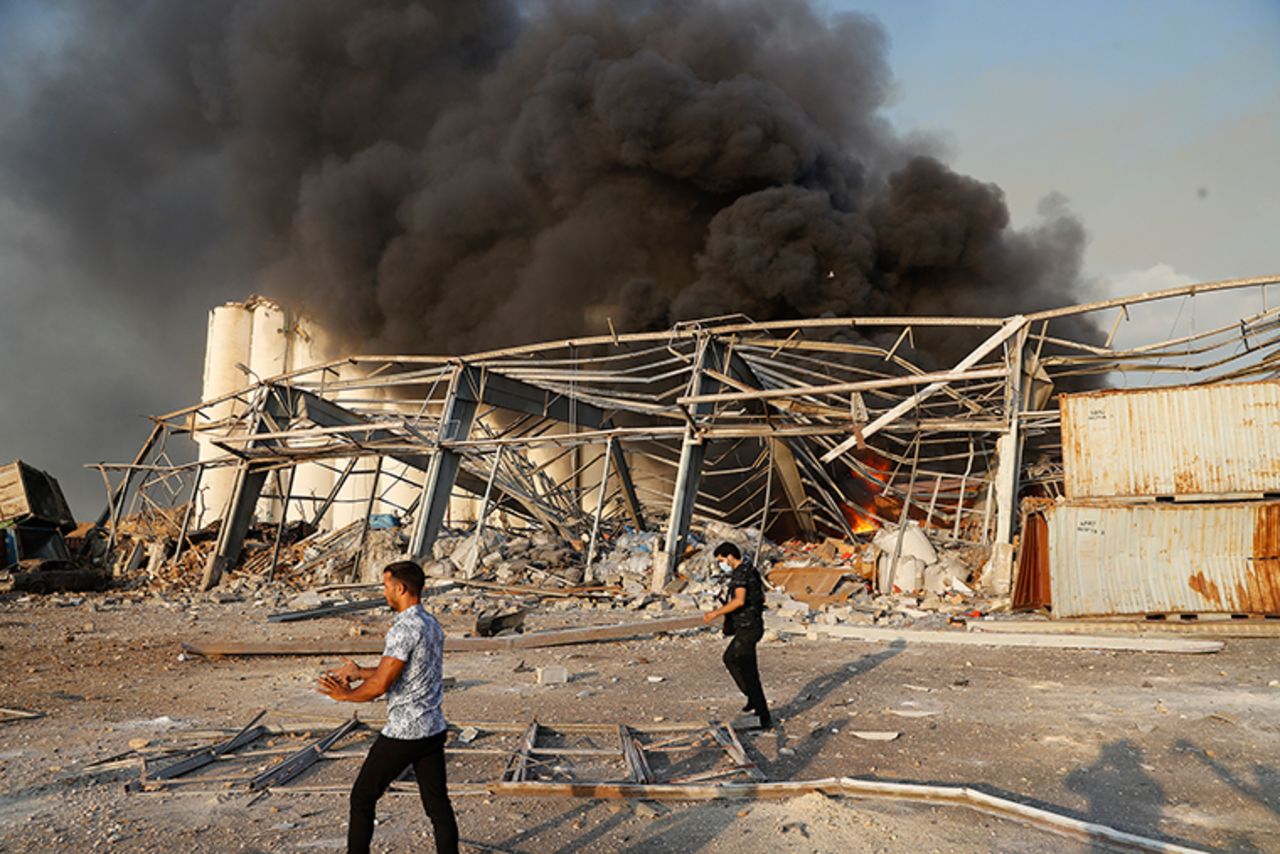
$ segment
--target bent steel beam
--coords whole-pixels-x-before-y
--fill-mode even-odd
[[[898,404],[861,429],[860,435],[851,436],[821,457],[821,462],[828,463],[854,447],[861,441],[889,425],[928,398],[945,388],[950,382],[941,380],[930,384]],[[954,372],[965,372],[977,365],[982,359],[1027,325],[1028,319],[1021,315],[1014,315],[997,331],[955,365]]]
[[[660,592],[672,578],[684,551],[700,482],[706,447],[705,441],[697,432],[698,418],[713,413],[714,403],[698,403],[693,405],[681,449],[664,552],[655,559],[651,587],[654,592]],[[708,367],[721,367],[715,360],[715,355],[723,352],[713,345],[713,340],[708,336],[700,346],[690,381],[691,395],[711,394],[719,386],[719,382],[708,373]]]
[[[595,430],[609,429],[614,426],[611,419],[605,411],[594,404],[580,400],[486,369],[481,378],[473,380],[481,403],[521,413],[586,427]],[[644,516],[620,442],[614,442],[610,453],[612,466],[622,488],[622,496],[628,513],[637,528],[644,528]],[[463,370],[478,371],[468,367]]]
[[[470,431],[478,406],[480,373],[470,366],[461,366],[455,372],[451,381],[440,423],[437,450],[430,456],[408,553],[420,561],[429,554],[442,524],[461,465],[462,456],[459,452],[446,446],[446,442],[465,440]]]
[[[794,517],[806,539],[815,539],[817,535],[816,525],[812,516],[796,459],[804,450],[803,443],[793,439],[771,439],[773,465],[777,472]],[[731,375],[741,383],[756,391],[764,392],[766,388],[749,364],[740,355],[727,350],[717,340],[710,343],[713,350],[713,363],[719,365],[727,363]]]
[[[258,713],[241,731],[228,740],[199,751],[194,754],[149,774],[144,771],[137,780],[132,781],[125,786],[127,792],[143,791],[149,782],[172,779],[199,769],[215,762],[222,757],[249,744],[269,732],[267,726],[255,725],[266,713],[266,709]]]
[[[365,725],[358,719],[353,717],[319,739],[307,745],[281,762],[248,781],[247,788],[252,791],[258,791],[283,784],[296,777],[322,758],[323,754],[344,737],[356,729]]]
[[[253,520],[254,511],[269,472],[267,467],[254,464],[252,451],[260,441],[255,439],[245,444],[244,453],[238,465],[231,500],[222,518],[215,549],[208,557],[201,583],[201,590],[208,590],[218,584],[224,571],[235,564],[241,553],[245,536]],[[257,404],[251,433],[264,434],[278,430],[292,420],[295,401],[286,388],[265,384]]]
[[[341,427],[356,426],[367,422],[366,418],[341,406],[307,391],[292,388],[290,392],[298,397],[300,413],[320,427]],[[429,471],[432,455],[428,453],[398,452],[386,452],[386,456],[418,471]],[[485,480],[461,469],[456,476],[456,486],[475,495],[482,495],[485,488]],[[505,509],[521,514],[530,514],[533,510],[517,498],[500,490],[494,502]],[[362,434],[347,434],[357,441],[373,443],[402,438],[387,430],[376,428]],[[339,485],[350,473],[349,467],[330,493],[329,504],[336,494]]]

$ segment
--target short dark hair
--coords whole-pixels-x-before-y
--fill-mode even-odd
[[[405,560],[392,563],[386,566],[382,572],[388,573],[394,578],[404,584],[409,593],[415,596],[420,596],[425,582],[425,575],[418,563],[410,560]]]
[[[742,557],[740,549],[734,544],[730,542],[723,542],[716,547],[713,553],[713,557],[731,557],[740,561]]]

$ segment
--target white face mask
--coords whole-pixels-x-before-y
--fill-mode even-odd
[[[733,571],[733,567],[726,561],[721,560],[717,562],[719,568],[722,573],[730,573]]]

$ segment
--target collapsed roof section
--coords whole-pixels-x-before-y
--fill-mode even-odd
[[[935,538],[994,546],[992,584],[1007,584],[1018,494],[1058,495],[1062,479],[1057,391],[1103,387],[1125,376],[1152,385],[1220,383],[1275,377],[1280,314],[1267,290],[1280,276],[1204,284],[1011,317],[855,317],[755,323],[739,316],[684,323],[662,333],[614,334],[528,345],[461,356],[353,356],[287,371],[155,419],[153,434],[131,464],[103,464],[111,498],[102,520],[188,502],[182,533],[218,522],[218,543],[204,574],[207,588],[235,561],[254,515],[275,522],[303,519],[323,527],[344,506],[350,519],[391,512],[412,526],[411,553],[425,557],[443,523],[502,515],[505,524],[538,526],[584,542],[590,555],[602,531],[629,525],[665,530],[665,551],[655,559],[653,584],[659,589],[677,568],[694,517],[760,528],[775,536],[855,535],[914,520]],[[1187,305],[1200,306],[1200,316],[1230,316],[1210,330],[1162,339],[1156,337]],[[178,435],[201,443],[200,460],[179,463],[169,451]]]

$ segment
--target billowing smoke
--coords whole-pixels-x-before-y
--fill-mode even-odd
[[[882,28],[858,13],[827,16],[801,0],[550,2],[525,7],[501,0],[244,1],[219,3],[75,4],[64,8],[66,34],[31,80],[29,120],[7,128],[0,160],[8,190],[59,216],[73,232],[77,249],[106,262],[139,227],[112,221],[122,210],[153,219],[179,215],[183,243],[217,248],[237,264],[238,291],[260,290],[300,302],[363,349],[446,352],[596,331],[607,316],[621,330],[656,328],[678,319],[739,312],[758,320],[836,313],[1003,313],[1070,302],[1080,269],[1084,230],[1059,206],[1046,208],[1041,225],[1015,231],[999,188],[961,175],[897,136],[879,115],[891,83]],[[144,257],[172,252],[173,244],[123,248],[151,272],[119,283],[136,291],[173,292],[192,280]]]

